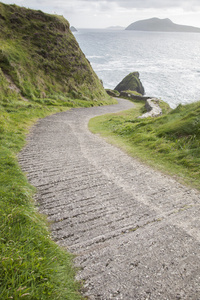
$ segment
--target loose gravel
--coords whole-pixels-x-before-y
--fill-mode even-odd
[[[174,300],[181,299],[200,300],[200,193],[178,183],[175,179],[158,172],[130,157],[119,149],[107,143],[100,137],[91,133],[87,127],[89,119],[97,115],[124,110],[134,106],[131,102],[119,99],[119,104],[111,106],[73,109],[69,111],[56,114],[41,120],[33,127],[28,139],[27,145],[19,155],[19,161],[31,184],[37,188],[36,200],[40,211],[48,216],[51,225],[52,237],[57,243],[76,255],[75,263],[80,269],[76,279],[84,281],[84,294],[91,300],[109,300],[113,299],[134,300]]]

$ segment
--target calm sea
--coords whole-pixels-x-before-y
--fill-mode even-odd
[[[114,89],[117,84],[127,75],[131,72],[138,71],[145,90],[146,95],[160,98],[168,103],[172,108],[176,107],[179,103],[185,104],[200,100],[200,33],[172,33],[150,32],[103,30],[81,29],[73,34],[87,58],[100,79],[102,79],[105,88]]]

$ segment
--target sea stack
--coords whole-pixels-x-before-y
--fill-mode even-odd
[[[115,88],[118,92],[126,91],[130,90],[131,91],[135,91],[143,96],[145,92],[144,89],[144,88],[139,78],[139,72],[132,72],[123,79]]]

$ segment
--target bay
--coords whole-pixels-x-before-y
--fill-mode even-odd
[[[143,85],[145,89],[145,95],[159,98],[165,101],[174,109],[178,104],[185,104],[200,100],[200,33],[179,33],[157,32],[128,31],[122,30],[79,29],[74,35],[84,53],[98,76],[103,82],[105,88],[114,89],[117,84],[127,75],[131,72],[138,71]]]

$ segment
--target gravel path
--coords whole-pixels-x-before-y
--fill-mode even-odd
[[[183,299],[200,300],[200,207],[200,193],[193,189],[188,188],[178,183],[172,178],[164,175],[142,164],[126,155],[119,149],[107,143],[100,137],[89,132],[87,128],[88,120],[93,116],[121,110],[131,108],[132,104],[125,100],[119,100],[119,104],[112,106],[75,109],[48,117],[39,121],[33,128],[28,138],[28,144],[19,155],[19,160],[30,181],[38,190],[37,199],[41,212],[45,213],[52,222],[52,234],[55,241],[77,255],[75,262],[80,268],[77,278],[85,281],[84,293],[92,300],[107,300],[112,299],[135,300],[172,300]]]

